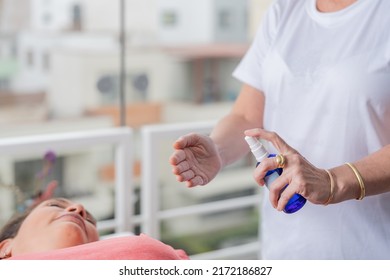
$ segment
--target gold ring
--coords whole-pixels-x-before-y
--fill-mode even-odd
[[[285,166],[286,161],[284,156],[282,154],[278,154],[275,158],[276,159],[277,167],[278,168],[284,168]]]

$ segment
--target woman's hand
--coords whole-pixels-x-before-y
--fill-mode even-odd
[[[222,163],[216,146],[210,137],[205,135],[191,133],[181,137],[173,144],[175,150],[169,160],[170,164],[174,167],[172,171],[176,176],[179,182],[186,182],[187,187],[193,187],[199,185],[205,185],[211,181],[215,177],[222,167]]]
[[[285,165],[283,169],[283,173],[269,186],[270,194],[270,200],[272,204],[277,210],[282,211],[291,197],[296,193],[301,195],[314,204],[325,204],[330,196],[330,179],[326,170],[317,168],[308,161],[297,151],[288,145],[277,133],[268,131],[258,128],[245,131],[245,135],[255,137],[266,140],[272,143],[279,153],[283,155],[285,159]],[[277,169],[278,165],[275,158],[267,158],[262,161],[254,171],[254,178],[259,185],[264,185],[264,178],[267,171]],[[289,185],[282,193],[282,189],[288,184]]]

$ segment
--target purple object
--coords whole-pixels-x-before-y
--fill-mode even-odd
[[[57,157],[56,158],[56,154],[52,151],[47,151],[44,156],[44,160],[45,160],[51,163],[52,164],[56,163],[55,162]]]

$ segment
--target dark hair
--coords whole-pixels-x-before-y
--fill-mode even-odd
[[[14,238],[17,234],[22,224],[27,217],[40,203],[44,201],[45,200],[39,200],[39,194],[30,205],[26,206],[25,206],[24,210],[17,211],[0,230],[0,242],[1,242],[6,239],[10,238]]]
[[[19,214],[16,214],[12,217],[10,219],[2,228],[0,232],[0,242],[9,238],[14,238],[17,234],[22,224],[26,218],[31,212],[34,208],[32,207]]]

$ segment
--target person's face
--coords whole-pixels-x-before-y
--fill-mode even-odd
[[[50,199],[38,205],[27,217],[22,224],[16,236],[12,241],[12,255],[35,252],[45,251],[69,247],[97,241],[99,238],[95,220],[89,212],[81,205],[65,199]]]

